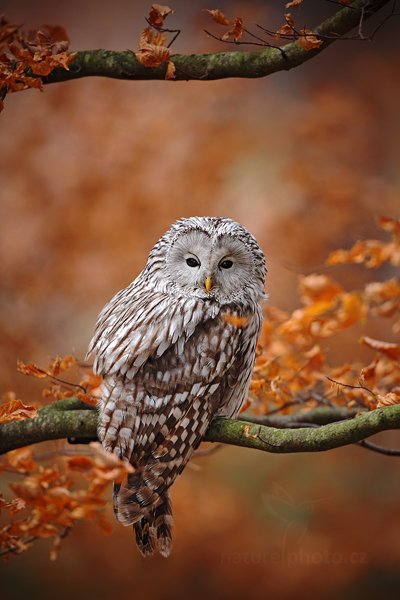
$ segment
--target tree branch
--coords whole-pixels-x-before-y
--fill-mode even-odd
[[[315,28],[313,32],[321,37],[323,42],[319,48],[307,51],[300,47],[297,42],[289,43],[279,48],[268,48],[260,52],[223,52],[185,55],[177,54],[170,56],[176,67],[176,76],[174,80],[212,80],[236,77],[245,78],[260,78],[282,70],[289,70],[300,65],[314,57],[342,36],[365,21],[391,1],[389,0],[355,0],[349,6],[342,8]],[[166,71],[166,65],[152,68],[143,66],[132,51],[113,51],[101,49],[95,50],[78,51],[77,56],[71,64],[69,70],[56,69],[48,76],[42,79],[44,84],[66,81],[89,76],[98,76],[129,80],[164,80]]]
[[[341,408],[314,409],[300,414],[302,421],[316,424],[330,420],[335,422],[313,428],[304,427],[292,429],[284,429],[239,420],[217,419],[212,422],[205,436],[204,441],[218,442],[275,453],[312,452],[327,450],[357,442],[381,431],[392,429],[400,429],[400,405],[395,405],[364,413],[359,416],[338,421],[339,416],[347,416]],[[38,417],[0,424],[0,454],[24,446],[44,441],[65,438],[96,439],[97,411],[75,398],[69,398],[40,409]],[[280,428],[285,417],[295,425],[296,421],[293,415],[280,416]]]

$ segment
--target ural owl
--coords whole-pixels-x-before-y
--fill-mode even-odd
[[[215,416],[231,418],[237,415],[245,399],[254,362],[257,339],[262,320],[262,314],[259,303],[264,298],[265,258],[254,237],[239,224],[227,218],[193,217],[178,220],[160,239],[151,251],[145,268],[129,286],[115,295],[100,313],[87,355],[95,354],[94,371],[103,377],[98,434],[104,448],[130,462],[135,469],[123,484],[114,487],[114,510],[120,524],[134,526],[138,546],[144,557],[158,550],[164,557],[170,554],[172,518],[169,488],[184,468]]]

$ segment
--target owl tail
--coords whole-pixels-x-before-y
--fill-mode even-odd
[[[133,526],[135,533],[137,545],[142,555],[146,557],[153,554],[156,549],[162,556],[167,557],[170,555],[172,547],[172,528],[173,522],[171,504],[168,492],[166,492],[162,498],[160,504]]]
[[[153,554],[157,550],[163,557],[169,557],[172,546],[172,528],[173,522],[171,501],[167,489],[158,499],[158,504],[152,507],[146,512],[142,511],[141,513],[135,511],[135,515],[137,519],[133,524],[137,545],[142,555],[146,557]],[[124,524],[131,524],[126,522],[127,517],[122,515],[119,500],[120,484],[114,484],[114,511],[118,520]],[[130,515],[129,521],[132,521],[132,515]]]

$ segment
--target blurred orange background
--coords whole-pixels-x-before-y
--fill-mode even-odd
[[[43,94],[33,90],[9,96],[1,120],[0,154],[1,200],[1,258],[0,371],[1,393],[12,390],[27,403],[40,401],[37,383],[16,373],[16,359],[46,365],[52,356],[73,353],[83,358],[99,310],[110,297],[139,273],[153,244],[177,217],[196,215],[223,215],[238,220],[256,236],[267,255],[270,303],[288,311],[297,305],[297,275],[321,270],[328,251],[353,244],[357,239],[376,236],[375,218],[382,214],[398,218],[400,182],[399,50],[398,17],[386,23],[372,43],[341,41],[297,69],[259,80],[228,80],[212,82],[132,82],[92,78],[46,86]],[[130,531],[117,526],[107,538],[88,523],[75,528],[63,544],[57,563],[49,563],[47,542],[40,542],[25,554],[0,565],[2,594],[8,599],[68,597],[227,598],[299,597],[352,598],[396,597],[400,589],[399,483],[394,458],[383,457],[353,446],[325,453],[278,456],[230,447],[194,461],[174,487],[175,539],[172,559],[140,559]],[[4,0],[1,9],[12,23],[24,23],[26,30],[44,24],[64,25],[71,39],[71,49],[136,49],[150,4],[122,0],[57,3]],[[175,2],[169,26],[183,29],[173,49],[180,53],[230,49],[203,34],[204,27],[219,32],[202,8],[216,8],[204,2]],[[218,7],[229,16],[242,15],[248,28],[257,22],[275,29],[283,22],[283,2],[221,2]],[[329,2],[309,2],[299,18],[310,27],[334,9]],[[333,273],[349,289],[376,275],[355,266]],[[334,354],[342,361],[372,354],[349,342],[345,335],[334,344]],[[385,443],[396,445],[396,433],[385,434]],[[382,336],[382,324],[377,322],[369,332]],[[388,267],[381,277],[394,276]]]

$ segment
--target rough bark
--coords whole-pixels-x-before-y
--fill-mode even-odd
[[[391,429],[400,429],[400,405],[395,405],[354,416],[354,412],[339,408],[323,408],[297,414],[269,418],[271,424],[275,418],[276,427],[239,420],[217,419],[211,424],[204,441],[216,442],[257,449],[268,452],[279,453],[310,452],[324,451],[357,442],[379,432]],[[75,398],[59,401],[40,410],[37,418],[0,424],[0,454],[24,446],[53,439],[72,438],[79,440],[96,439],[97,411]],[[313,424],[318,427],[296,427],[302,423]]]
[[[312,30],[324,41],[319,48],[308,51],[301,48],[296,41],[282,46],[282,50],[271,48],[260,51],[235,51],[185,55],[177,54],[170,56],[176,67],[176,78],[170,81],[195,80],[205,81],[228,78],[256,78],[265,77],[279,71],[292,69],[313,58],[350,31],[365,21],[387,4],[389,0],[356,0],[348,6],[342,8]],[[166,64],[152,68],[143,66],[132,51],[114,51],[103,49],[79,51],[69,70],[56,69],[47,77],[42,78],[44,84],[66,81],[89,76],[97,76],[131,80],[164,80],[166,71]]]

